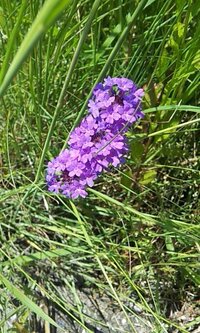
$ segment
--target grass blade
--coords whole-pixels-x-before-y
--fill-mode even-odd
[[[47,136],[42,153],[39,164],[35,180],[36,183],[39,180],[40,174],[43,167],[44,158],[49,146],[51,138],[56,122],[59,112],[61,108],[65,93],[69,83],[75,67],[79,57],[83,45],[86,38],[91,25],[94,17],[99,6],[101,1],[99,0],[95,0],[95,1],[92,8],[82,34],[79,41],[68,71],[63,87],[61,91],[55,111]]]
[[[51,318],[36,304],[24,294],[21,290],[16,287],[6,278],[1,274],[0,275],[0,279],[1,281],[12,294],[15,297],[25,306],[28,308],[38,316],[52,325],[62,330],[63,332],[63,329]]]
[[[127,36],[134,23],[137,16],[144,7],[147,1],[148,0],[143,0],[141,1],[140,1],[136,9],[132,15],[129,23],[124,29],[121,34],[119,38],[111,52],[107,60],[98,77],[94,85],[94,86],[99,82],[101,81],[108,71],[116,55],[120,49],[120,48]],[[74,123],[74,125],[72,129],[76,127],[84,113],[86,107],[89,99],[92,93],[93,89],[93,86],[79,114]]]
[[[8,70],[0,87],[0,97],[2,97],[7,89],[9,85],[21,66],[36,44],[41,38],[47,29],[52,25],[63,10],[72,0],[47,0],[41,9],[32,25],[30,29],[23,40],[23,41]]]
[[[2,83],[4,77],[7,70],[9,66],[9,61],[12,51],[13,45],[15,41],[15,39],[19,30],[20,25],[22,21],[23,17],[26,7],[27,3],[26,0],[24,0],[21,5],[17,19],[16,23],[13,29],[9,39],[8,42],[5,56],[3,61],[1,70],[0,75],[0,83]]]

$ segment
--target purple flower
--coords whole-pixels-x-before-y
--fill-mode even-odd
[[[89,113],[72,132],[68,141],[69,149],[64,150],[48,164],[46,179],[49,191],[62,194],[69,198],[85,197],[87,195],[86,188],[88,186],[93,187],[94,181],[103,171],[107,171],[111,166],[116,167],[125,161],[124,157],[128,151],[128,146],[125,134],[132,123],[143,116],[141,109],[141,99],[143,95],[143,89],[137,89],[135,84],[130,80],[125,78],[112,78],[108,77],[101,83],[97,84],[94,89],[92,97],[88,104]]]
[[[49,191],[66,195],[68,197],[75,198],[79,196],[85,197],[86,193],[85,188],[85,184],[89,185],[93,182],[91,181],[96,178],[96,174],[92,172],[87,172],[85,164],[79,161],[79,156],[78,151],[74,151],[73,149],[68,150],[66,149],[58,155],[58,156],[48,163],[48,167],[47,172],[46,179],[48,186]]]
[[[143,95],[143,89],[137,89],[136,85],[130,80],[125,78],[111,78],[109,77],[104,80],[104,84],[99,85],[99,84],[95,87],[92,98],[89,102],[89,111],[93,116],[95,118],[105,119],[108,123],[112,124],[112,127],[118,130],[122,129],[125,126],[129,126],[139,118],[143,117],[143,113],[141,111],[141,99]]]

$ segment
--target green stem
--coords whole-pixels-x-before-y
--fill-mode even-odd
[[[106,74],[111,65],[111,64],[120,48],[126,37],[133,25],[135,21],[135,20],[139,13],[144,7],[147,1],[148,0],[141,0],[139,4],[133,14],[131,18],[129,23],[122,32],[118,40],[108,58],[96,81],[94,85],[94,86],[99,82],[102,80],[102,79]],[[82,108],[75,121],[71,131],[76,127],[82,117],[87,105],[88,101],[92,94],[93,88],[92,88]],[[66,141],[68,140],[70,133],[69,134]]]
[[[45,156],[49,146],[52,134],[54,130],[58,115],[62,105],[68,85],[72,76],[74,69],[78,61],[79,56],[81,52],[83,44],[84,43],[87,36],[92,23],[94,17],[99,6],[101,2],[101,0],[95,0],[87,21],[79,41],[73,57],[66,77],[63,87],[60,94],[54,114],[45,142],[40,160],[38,167],[37,173],[35,178],[35,182],[38,182],[43,166]]]
[[[2,65],[0,75],[0,83],[2,83],[4,77],[7,70],[9,66],[9,62],[11,55],[13,47],[14,44],[15,46],[15,41],[18,31],[19,33],[19,28],[21,23],[24,16],[24,13],[27,5],[27,1],[25,0],[23,0],[20,8],[19,13],[17,16],[17,20],[11,33],[8,42],[6,52]]]
[[[23,40],[12,62],[6,73],[2,83],[0,87],[0,97],[2,97],[7,89],[12,80],[19,70],[21,66],[31,52],[35,45],[41,38],[47,29],[54,23],[57,18],[66,7],[72,0],[47,0],[39,12],[37,16],[30,29]],[[3,73],[2,76],[3,78]]]

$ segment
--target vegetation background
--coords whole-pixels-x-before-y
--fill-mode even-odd
[[[134,310],[128,305],[131,300],[140,310],[135,316],[146,318],[151,322],[151,332],[197,332],[200,322],[197,312],[198,304],[200,234],[199,221],[199,131],[200,109],[199,105],[200,65],[200,2],[196,0],[94,0],[54,0],[16,1],[2,0],[0,4],[0,45],[1,49],[0,92],[1,103],[0,122],[0,331],[5,332],[52,332],[60,328],[49,308],[73,319],[87,332],[92,332],[87,325],[88,317],[82,310],[78,295],[80,287],[95,291],[99,296],[106,295],[121,309],[129,322]],[[69,133],[84,115],[88,99],[95,84],[108,75],[129,78],[145,89],[143,104],[145,118],[129,132],[130,153],[126,164],[101,177],[86,199],[72,201],[48,192],[45,183],[45,169],[48,160],[57,155],[66,144]],[[70,289],[73,299],[72,305],[58,289],[59,285]],[[34,328],[33,321],[40,321],[46,324],[38,330]],[[134,325],[130,323],[130,332],[136,332]],[[184,320],[184,308],[188,314]]]

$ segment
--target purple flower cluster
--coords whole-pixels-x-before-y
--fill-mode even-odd
[[[135,84],[130,80],[125,78],[113,78],[107,77],[104,82],[96,85],[88,105],[89,114],[83,119],[79,126],[74,129],[71,134],[68,142],[69,148],[61,152],[58,156],[48,163],[47,175],[46,178],[49,191],[62,194],[69,198],[85,197],[87,195],[86,186],[92,187],[96,178],[105,170],[111,166],[115,167],[124,162],[124,156],[128,150],[127,138],[125,134],[132,123],[143,116],[141,109],[141,99],[143,95],[143,89],[137,89]]]

